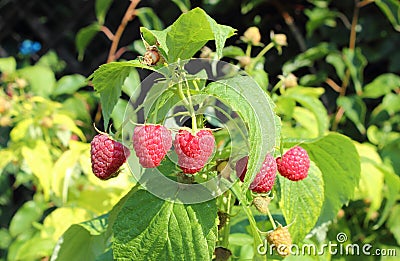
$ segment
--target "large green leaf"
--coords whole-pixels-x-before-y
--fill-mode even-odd
[[[290,224],[289,229],[292,239],[294,243],[301,242],[304,238],[311,230],[315,225],[322,208],[324,200],[324,184],[321,171],[319,169],[312,161],[311,163],[307,178],[297,182],[293,182],[278,174],[280,192],[279,190],[279,204],[287,223]]]
[[[378,98],[391,92],[400,89],[400,76],[390,73],[385,73],[387,74],[382,74],[377,77],[370,83],[366,85],[365,85],[362,96],[366,98]]]
[[[244,122],[248,124],[249,142],[249,155],[248,170],[244,182],[244,189],[247,190],[250,184],[261,167],[266,155],[271,152],[276,144],[276,137],[279,133],[276,129],[275,117],[273,111],[274,104],[270,98],[257,84],[253,79],[247,76],[238,76],[226,80],[222,80],[214,82],[208,85],[204,90],[207,94],[215,96],[223,102],[233,110],[237,112]]]
[[[50,260],[52,261],[87,260],[94,260],[105,252],[110,245],[108,242],[109,236],[106,235],[108,216],[104,215],[92,220],[70,226],[58,241]]]
[[[217,57],[222,57],[222,51],[225,41],[235,33],[235,29],[228,26],[218,24],[200,8],[196,8],[183,14],[170,26],[163,31],[148,30],[144,28],[140,28],[145,40],[151,45],[158,43],[159,47],[164,51],[167,56],[167,61],[171,63],[178,61],[178,59],[183,60],[191,58],[198,51],[210,40],[215,40]]]
[[[122,62],[113,62],[106,64],[102,65],[88,78],[93,80],[92,81],[94,87],[97,92],[100,93],[100,99],[102,106],[102,111],[104,119],[104,126],[107,130],[108,123],[115,105],[117,104],[118,100],[121,95],[121,90],[123,86],[125,80],[131,73],[135,68],[145,68],[155,70],[151,67],[146,66],[135,60],[132,61]]]
[[[189,205],[185,205],[178,202],[165,201],[153,195],[147,191],[141,189],[130,195],[125,201],[124,205],[120,207],[119,212],[113,225],[114,236],[113,243],[113,248],[114,258],[118,260],[210,260],[214,249],[217,236],[217,208],[214,200],[197,204]]]
[[[349,138],[340,134],[332,133],[325,136],[325,137],[314,142],[304,143],[301,146],[306,149],[312,161],[314,161],[323,174],[324,186],[324,202],[322,210],[317,223],[319,225],[335,218],[339,209],[353,197],[355,189],[358,186],[360,178],[360,160],[356,148]]]

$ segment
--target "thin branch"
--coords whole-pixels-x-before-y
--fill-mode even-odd
[[[120,58],[124,53],[128,51],[128,46],[125,46],[120,48],[115,52],[114,57],[115,61],[116,60]]]
[[[131,0],[131,2],[125,13],[125,14],[114,36],[107,60],[107,63],[114,61],[120,39],[128,23],[128,22],[132,21],[135,16],[135,9],[138,4],[141,0]]]
[[[349,43],[349,47],[350,51],[355,49],[356,39],[356,29],[358,22],[360,5],[358,0],[355,0],[352,22]],[[350,71],[351,70],[347,69],[345,75],[339,94],[339,96],[345,96],[348,85],[350,81],[350,75],[351,77]],[[334,121],[332,125],[332,130],[336,130],[340,121],[344,114],[344,110],[343,107],[339,106],[336,113]]]
[[[325,83],[326,83],[335,91],[339,93],[341,92],[341,88],[336,82],[329,78],[328,77],[325,81]]]
[[[101,31],[106,35],[108,39],[112,41],[114,38],[114,34],[110,31],[108,27],[104,26],[101,26]]]

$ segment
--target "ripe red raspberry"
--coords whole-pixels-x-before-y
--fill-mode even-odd
[[[212,154],[214,149],[215,143],[215,139],[211,131],[205,129],[197,131],[194,135],[189,131],[181,128],[175,138],[174,144],[175,150],[178,156],[178,164],[185,174],[193,174],[201,170],[207,162],[209,158]]]
[[[272,245],[275,250],[277,251],[280,256],[284,257],[289,255],[292,243],[292,241],[290,233],[287,226],[283,228],[280,224],[276,229],[272,231],[267,233],[267,239],[268,243]]]
[[[134,129],[133,140],[133,146],[136,154],[139,159],[139,163],[145,168],[153,168],[159,166],[161,162],[172,145],[172,138],[170,133],[168,129],[161,125],[148,124],[146,125],[138,126]]]
[[[278,168],[279,173],[290,180],[294,181],[298,181],[303,179],[307,177],[310,165],[310,161],[309,156],[306,150],[299,146],[295,146],[286,152],[282,157],[277,157],[276,161]]]
[[[254,179],[249,188],[254,192],[261,193],[265,193],[271,190],[274,184],[276,176],[277,166],[275,161],[273,157],[268,153],[265,158],[261,168]],[[240,180],[244,182],[244,178],[247,171],[248,155],[239,160],[236,164],[236,172]]]
[[[116,141],[111,139],[105,134],[97,134],[91,142],[91,156],[92,170],[95,176],[103,180],[109,179],[118,175],[118,171],[121,166],[126,160],[130,153],[129,149],[122,144]]]

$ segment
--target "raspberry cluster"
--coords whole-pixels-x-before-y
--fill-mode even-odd
[[[284,177],[295,182],[306,178],[307,177],[310,164],[310,160],[306,150],[299,146],[295,146],[287,151],[282,157],[278,157],[276,160],[269,154],[267,154],[260,170],[250,185],[249,189],[257,193],[268,193],[272,188],[275,181],[277,171]],[[236,161],[236,172],[239,179],[243,182],[247,171],[248,155]]]

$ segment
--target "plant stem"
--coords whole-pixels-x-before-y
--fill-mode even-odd
[[[253,63],[254,64],[266,54],[270,49],[274,47],[274,43],[272,42],[270,43],[261,50],[259,54],[254,58]]]
[[[358,22],[360,5],[358,0],[354,0],[354,8],[350,34],[349,44],[349,48],[350,50],[354,50],[355,49],[356,39],[356,29]],[[345,73],[345,76],[343,80],[342,85],[340,88],[339,96],[345,96],[348,85],[350,81],[350,75],[351,77],[350,71],[348,68]],[[339,106],[336,113],[333,124],[332,125],[332,131],[336,131],[340,121],[344,114],[344,110],[343,108]]]
[[[276,225],[274,220],[269,210],[269,208],[267,208],[267,214],[272,225],[274,230],[276,229]]]
[[[128,22],[132,21],[135,16],[135,9],[138,4],[141,0],[131,0],[131,2],[125,13],[120,25],[119,26],[112,40],[112,44],[110,48],[108,56],[107,63],[111,62],[115,60],[115,54],[117,50],[120,39],[128,23]]]
[[[226,248],[228,248],[229,244],[230,226],[230,219],[232,200],[232,194],[228,189],[226,197],[227,199],[227,203],[225,204],[226,208],[224,212],[228,215],[225,225],[224,225],[222,238],[221,245]]]
[[[263,244],[263,242],[260,234],[257,227],[256,222],[252,213],[247,203],[248,203],[246,197],[241,193],[243,193],[240,187],[238,182],[234,182],[236,183],[230,188],[239,201],[245,213],[246,214],[250,224],[250,228],[254,238],[254,243],[253,247],[254,251],[254,256],[255,260],[266,260],[266,255],[261,256],[258,252],[258,246],[262,244]]]

